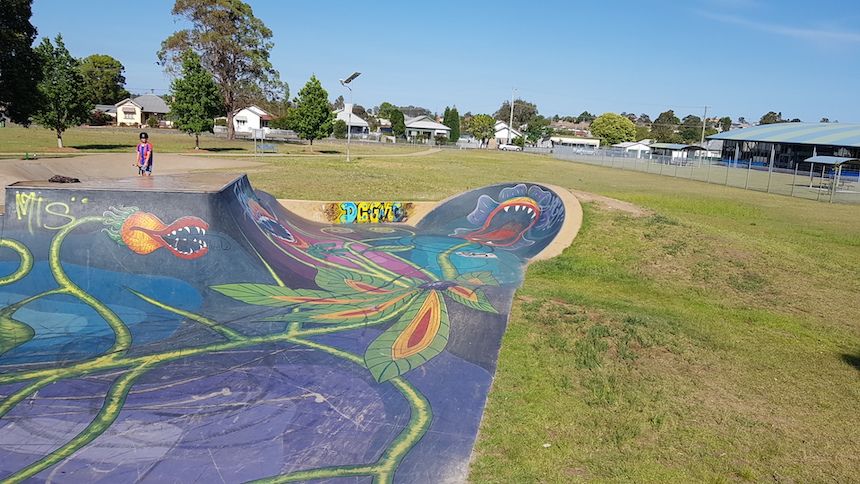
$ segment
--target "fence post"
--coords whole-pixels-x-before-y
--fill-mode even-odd
[[[794,175],[793,178],[792,183],[790,196],[793,197],[795,188],[797,175],[798,171],[799,163],[795,163]]]
[[[663,173],[663,163],[661,159],[660,162],[660,167],[659,174],[662,175]]]
[[[820,201],[821,189],[821,183],[823,183],[825,168],[826,165],[822,165],[822,168],[821,181],[817,190],[817,196],[816,201]]]
[[[771,153],[770,158],[768,174],[767,189],[766,188],[767,193],[770,193],[771,178],[773,170],[774,161],[775,155],[775,145],[772,145]]]
[[[678,165],[677,162],[674,166],[673,177],[676,177],[677,179],[677,173]]]
[[[726,163],[726,174],[725,179],[724,186],[727,186],[728,179],[729,175],[730,167],[731,169],[731,165],[730,163]],[[735,167],[736,165],[736,160],[735,162]]]
[[[706,183],[710,183],[710,178],[711,160],[708,160],[706,175]]]
[[[748,163],[748,167],[745,184],[745,189],[748,189],[748,185],[750,174],[751,168],[751,164],[752,160],[749,160]]]

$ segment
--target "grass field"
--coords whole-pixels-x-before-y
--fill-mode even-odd
[[[424,156],[391,158],[366,156],[351,165],[337,159],[270,158],[271,169],[250,174],[255,185],[280,197],[435,200],[474,187],[505,180],[543,181],[632,202],[645,212],[640,214],[608,209],[601,204],[585,203],[585,225],[571,248],[558,258],[531,266],[524,286],[517,294],[470,475],[474,482],[663,481],[856,481],[860,450],[856,421],[860,411],[860,220],[855,207],[822,203],[516,153],[445,151]]]
[[[36,126],[28,128],[13,125],[0,129],[0,156],[4,153],[20,154],[24,153],[53,154],[132,152],[138,141],[139,132],[144,131],[148,133],[156,151],[162,153],[177,153],[194,152],[194,137],[175,130],[142,128],[96,127],[83,127],[70,129],[64,133],[64,149],[57,148],[55,132]],[[203,153],[224,155],[247,154],[254,152],[254,143],[248,140],[229,140],[209,134],[202,134],[200,142]],[[308,155],[335,156],[345,154],[345,146],[343,142],[330,142],[323,141],[312,144],[297,144],[275,143],[279,153]],[[376,146],[356,143],[351,146],[351,152],[356,154],[369,153],[407,153],[427,150],[424,146],[399,145],[395,146]]]

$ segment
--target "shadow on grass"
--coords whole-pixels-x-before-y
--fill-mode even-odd
[[[856,369],[856,370],[860,371],[860,354],[855,355],[849,354],[842,354],[841,357],[844,362],[850,365]]]
[[[244,151],[244,149],[243,148],[233,147],[216,147],[212,148],[201,148],[201,150],[199,151],[216,152],[240,151]]]
[[[322,154],[341,154],[344,153],[338,150],[319,150],[318,152]]]
[[[108,150],[130,148],[134,148],[135,145],[131,144],[86,144],[82,145],[75,145],[71,147],[81,150]]]

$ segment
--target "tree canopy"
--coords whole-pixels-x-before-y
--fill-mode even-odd
[[[592,122],[590,127],[592,135],[600,139],[602,144],[611,145],[622,142],[633,141],[636,134],[636,128],[633,122],[627,117],[614,113],[604,113],[599,116]]]
[[[293,102],[295,107],[289,111],[287,121],[289,128],[293,130],[303,139],[307,139],[312,144],[315,139],[325,138],[332,133],[334,116],[328,100],[328,94],[316,77],[312,75]]]
[[[675,114],[673,110],[668,110],[661,113],[652,124],[651,129],[651,133],[654,139],[659,142],[675,142],[680,140],[680,138],[675,132],[675,131],[680,123],[680,119]]]
[[[525,140],[533,144],[547,136],[551,135],[553,131],[550,127],[550,119],[537,115],[532,118],[527,122],[524,134],[526,138]]]
[[[124,66],[116,59],[108,55],[100,54],[93,54],[81,60],[80,65],[80,71],[83,78],[89,101],[94,104],[114,104],[129,97],[129,93],[125,88]]]
[[[776,112],[770,111],[762,116],[760,119],[759,124],[765,125],[768,124],[773,124],[785,122],[785,121],[782,117],[782,112]]]
[[[482,145],[486,144],[488,140],[494,137],[495,133],[495,124],[496,120],[491,116],[484,114],[479,114],[469,118],[468,128],[470,133],[477,139],[480,140]]]
[[[576,119],[576,122],[579,123],[589,122],[593,121],[596,117],[595,115],[587,111],[583,111]]]
[[[171,87],[173,99],[169,102],[170,108],[170,117],[178,129],[195,136],[195,149],[199,149],[199,134],[203,132],[212,132],[214,125],[214,117],[223,112],[223,107],[218,89],[210,73],[203,69],[198,55],[192,51],[186,51],[183,56],[182,76],[173,80]]]
[[[42,77],[42,70],[39,64],[40,58],[31,47],[38,33],[31,23],[31,0],[0,0],[0,73],[0,110],[14,122],[25,125],[29,125],[31,115],[36,111],[40,102],[39,91],[36,87]]]
[[[721,131],[725,132],[730,130],[732,125],[732,120],[729,116],[724,116],[719,119],[719,124]]]
[[[538,110],[536,104],[518,98],[514,101],[513,120],[513,128],[517,129],[521,126],[526,124],[529,120],[538,115]],[[510,110],[511,106],[509,101],[504,101],[493,116],[495,119],[503,121],[506,123],[510,122]]]
[[[251,7],[240,0],[176,0],[172,11],[173,15],[181,17],[191,23],[190,28],[177,31],[162,42],[158,56],[161,63],[168,71],[175,72],[181,63],[181,53],[190,49],[200,54],[203,67],[212,73],[221,93],[228,120],[227,125],[229,139],[234,137],[233,115],[236,111],[248,105],[256,92],[268,92],[278,84],[279,75],[269,60],[269,54],[272,47],[272,31],[254,15]]]
[[[55,38],[56,46],[47,38],[43,39],[41,44],[36,48],[36,52],[39,56],[42,69],[42,78],[37,87],[42,101],[34,114],[33,118],[40,126],[56,131],[58,147],[63,148],[62,134],[68,128],[84,124],[89,118],[94,105],[88,101],[86,90],[80,89],[83,79],[78,69],[79,65],[78,61],[71,56],[64,44],[60,34]]]

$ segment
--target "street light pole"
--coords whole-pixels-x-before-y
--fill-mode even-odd
[[[512,130],[513,123],[514,101],[514,95],[517,90],[516,88],[512,88],[512,93],[510,107],[510,114],[508,131],[507,144],[509,145],[511,144]]]
[[[349,109],[347,127],[347,154],[346,161],[350,163],[350,151],[351,129],[351,119],[353,107],[353,92],[351,86],[349,86],[349,83],[359,76],[361,72],[355,72],[345,79],[340,79],[339,81],[342,85],[344,87],[348,89],[350,102],[349,103]]]

